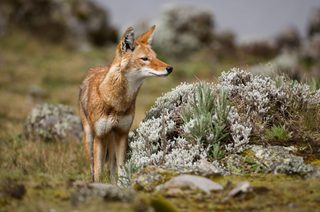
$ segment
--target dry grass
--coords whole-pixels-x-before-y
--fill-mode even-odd
[[[0,147],[1,154],[0,157],[0,168],[5,171],[1,172],[0,178],[4,179],[7,178],[11,178],[19,180],[28,180],[29,177],[35,177],[42,176],[57,180],[77,179],[82,180],[86,180],[90,179],[88,170],[89,164],[86,158],[81,145],[78,141],[74,141],[49,143],[22,140],[18,137],[12,137],[11,139],[2,141]]]

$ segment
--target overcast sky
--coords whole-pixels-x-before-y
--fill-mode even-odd
[[[320,0],[170,0],[126,0],[96,0],[102,5],[108,8],[111,15],[111,19],[113,24],[121,28],[142,21],[150,20],[158,16],[165,5],[169,3],[185,4],[207,9],[213,12],[215,19],[217,30],[223,30],[227,29],[236,32],[240,41],[244,40],[266,38],[273,36],[283,28],[290,26],[296,26],[304,36],[305,34],[307,22],[311,12],[314,7],[320,7]]]

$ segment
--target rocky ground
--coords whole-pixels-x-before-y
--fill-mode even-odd
[[[45,177],[41,177],[33,182],[29,180],[29,182],[3,181],[1,187],[1,207],[3,211],[45,211],[49,210],[64,211],[68,210],[87,211],[104,211],[107,207],[109,211],[221,211],[256,210],[268,211],[272,210],[279,211],[289,210],[300,211],[307,211],[317,208],[319,204],[319,192],[320,188],[319,179],[277,174],[253,174],[240,176],[232,175],[228,176],[212,175],[201,176],[197,173],[180,174],[176,172],[151,166],[145,168],[135,176],[133,186],[129,188],[120,188],[114,185],[102,183],[90,183],[83,181],[54,182]]]

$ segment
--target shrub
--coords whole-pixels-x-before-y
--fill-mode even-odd
[[[182,84],[158,99],[157,99],[155,104],[146,115],[146,117],[140,124],[138,128],[130,136],[130,141],[129,145],[131,150],[130,155],[130,161],[140,167],[147,165],[152,165],[163,166],[174,169],[193,169],[198,166],[199,159],[207,159],[206,151],[200,145],[192,144],[183,137],[182,138],[180,126],[181,124],[180,111],[181,107],[191,100],[195,88],[195,84]]]
[[[60,104],[56,105],[50,104],[45,103],[45,104],[38,105],[35,107],[33,109],[27,117],[24,124],[23,136],[30,140],[55,141],[63,141],[68,140],[65,138],[71,138],[76,140],[80,140],[82,136],[82,128],[80,118],[74,113],[73,109],[68,106]]]
[[[320,110],[320,90],[313,91],[306,85],[281,77],[275,80],[269,77],[255,76],[248,72],[233,68],[230,72],[223,72],[217,84],[203,83],[183,84],[158,99],[139,126],[130,137],[131,161],[141,167],[149,165],[163,166],[181,171],[188,170],[199,170],[202,164],[210,164],[212,169],[217,170],[224,160],[216,160],[234,153],[239,153],[252,147],[249,142],[260,144],[262,135],[270,134],[270,139],[288,140],[290,136],[289,129],[303,142],[307,131],[309,139],[317,140],[318,136],[317,125],[312,119],[312,111]],[[270,126],[284,126],[288,127],[274,127],[270,129]],[[271,131],[266,133],[267,128]]]

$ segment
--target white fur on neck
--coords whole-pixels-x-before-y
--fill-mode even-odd
[[[159,71],[157,71],[153,69],[147,68],[142,69],[144,70],[129,70],[125,75],[126,78],[128,83],[128,90],[127,95],[130,97],[134,95],[138,90],[142,84],[145,78],[155,76],[161,77],[162,76],[167,76],[168,74],[167,70]]]
[[[157,71],[153,69],[149,68],[145,68],[141,71],[141,75],[143,75],[144,77],[159,76],[157,77],[167,76],[168,74],[167,70]]]
[[[146,77],[141,76],[141,73],[138,73],[141,71],[130,71],[126,73],[125,76],[127,80],[128,85],[127,90],[127,95],[130,97],[134,96],[142,84],[145,78]]]

